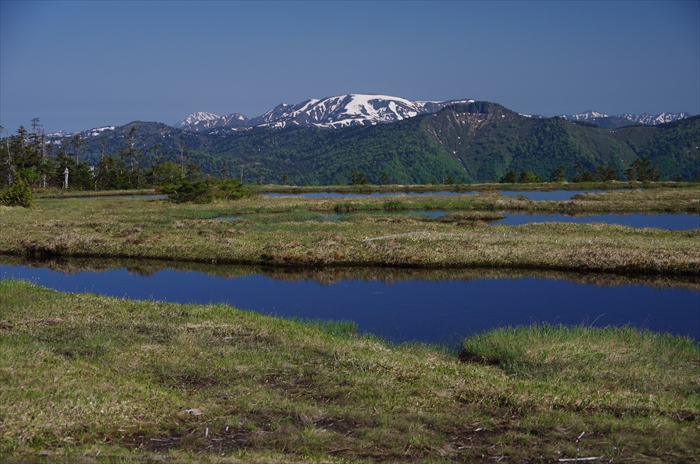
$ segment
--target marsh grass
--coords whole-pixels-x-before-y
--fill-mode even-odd
[[[95,257],[270,265],[280,267],[318,267],[377,266],[443,268],[497,267],[597,272],[691,275],[700,275],[700,229],[688,231],[669,231],[654,229],[637,229],[613,225],[548,223],[518,226],[486,225],[508,205],[531,205],[535,208],[567,208],[569,204],[580,205],[584,213],[590,205],[627,205],[631,208],[659,210],[675,206],[687,210],[700,207],[696,189],[658,189],[649,192],[613,192],[569,202],[538,202],[486,195],[481,198],[430,198],[362,199],[344,204],[342,210],[355,210],[337,219],[329,217],[338,203],[326,200],[289,198],[249,198],[236,201],[216,201],[208,205],[176,204],[162,200],[106,198],[93,201],[41,199],[30,209],[5,208],[0,210],[0,253],[41,258],[60,257]],[[394,202],[410,210],[435,210],[454,211],[450,215],[436,220],[419,215],[384,210],[387,202]],[[219,216],[241,216],[236,222],[217,220]],[[598,199],[608,194],[611,201]]]
[[[224,305],[182,305],[151,301],[133,301],[86,294],[63,294],[18,281],[2,280],[0,286],[0,460],[92,460],[114,462],[166,456],[175,461],[262,462],[456,462],[551,462],[561,458],[600,456],[613,461],[675,462],[696,460],[700,405],[698,347],[689,340],[627,329],[532,327],[490,332],[465,341],[465,348],[499,363],[459,359],[454,351],[423,345],[389,345],[374,337],[358,336],[353,323],[285,320],[239,311]]]

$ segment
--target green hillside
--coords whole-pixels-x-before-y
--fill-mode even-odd
[[[560,169],[568,180],[603,167],[623,180],[630,165],[642,157],[648,160],[648,166],[655,166],[663,180],[694,179],[700,174],[700,116],[656,126],[633,125],[609,130],[592,124],[567,121],[561,118],[531,118],[523,116],[495,103],[476,102],[450,106],[435,114],[419,116],[390,124],[330,129],[295,127],[280,129],[261,127],[242,129],[216,129],[201,133],[187,132],[159,123],[138,121],[85,139],[86,146],[81,149],[80,160],[96,166],[104,155],[121,161],[124,169],[168,161],[188,165],[196,162],[204,175],[242,177],[244,182],[285,183],[292,185],[329,185],[350,183],[354,174],[362,173],[370,183],[397,183],[404,184],[499,181],[506,176],[529,172],[547,181],[555,170]],[[64,144],[53,149],[53,156],[74,157],[75,148]],[[31,156],[26,153],[21,157],[14,155],[20,169],[31,165]],[[12,139],[11,147],[31,147],[32,134],[25,134],[27,143]]]

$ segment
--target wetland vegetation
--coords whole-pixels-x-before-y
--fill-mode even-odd
[[[700,354],[697,343],[687,338],[626,328],[537,326],[490,331],[465,341],[462,352],[424,344],[393,345],[370,335],[359,335],[355,323],[284,320],[237,310],[225,305],[189,305],[57,292],[8,278],[0,282],[0,454],[6,460],[76,460],[115,462],[168,457],[176,461],[247,462],[400,462],[553,462],[594,457],[601,461],[677,462],[698,460],[697,434],[700,421]],[[700,188],[686,185],[679,188],[643,189],[578,195],[567,201],[535,201],[488,192],[462,197],[369,197],[346,199],[253,196],[233,201],[216,199],[207,204],[175,203],[165,199],[102,197],[90,201],[37,195],[31,208],[0,207],[0,253],[11,259],[51,259],[57,268],[71,266],[68,256],[100,269],[104,258],[117,258],[146,273],[164,261],[185,269],[226,263],[213,272],[234,273],[249,272],[230,265],[251,263],[279,276],[301,267],[307,275],[363,275],[363,265],[382,269],[389,279],[400,279],[425,267],[442,273],[497,272],[512,268],[592,280],[609,273],[619,282],[644,281],[696,290],[700,267],[700,230],[673,231],[602,224],[530,224],[518,226],[487,225],[504,211],[564,214],[700,212]],[[448,219],[395,212],[451,210]],[[328,220],[328,215],[348,211],[340,220]],[[235,222],[216,219],[225,216],[240,216]]]
[[[262,316],[221,305],[183,305],[151,301],[132,301],[87,294],[64,294],[19,281],[1,280],[0,369],[0,455],[12,462],[32,459],[118,462],[139,459],[207,460],[213,462],[346,462],[369,461],[398,462],[536,462],[593,457],[606,461],[678,462],[696,460],[700,386],[698,382],[699,354],[697,345],[689,339],[622,328],[595,329],[542,326],[494,331],[466,342],[461,354],[425,345],[391,345],[370,336],[357,336],[352,323],[300,322]]]
[[[698,230],[678,231],[639,229],[603,224],[573,224],[555,223],[484,227],[502,211],[578,214],[601,212],[686,212],[695,214],[700,211],[699,189],[640,190],[577,195],[571,201],[532,201],[522,197],[511,197],[489,194],[461,197],[371,197],[347,199],[339,202],[334,199],[249,197],[234,201],[217,199],[208,204],[174,203],[167,200],[104,198],[87,201],[76,199],[37,199],[34,208],[3,208],[0,214],[0,253],[14,255],[131,258],[298,267],[321,266],[381,266],[446,268],[453,267],[501,267],[627,273],[695,275],[699,274]],[[410,214],[400,215],[387,213],[411,210],[447,210],[456,212],[447,219]],[[327,220],[328,213],[355,212],[338,221]],[[215,220],[220,217],[241,216],[237,221]]]

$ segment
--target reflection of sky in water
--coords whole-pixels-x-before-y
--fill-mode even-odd
[[[476,191],[464,192],[459,192],[442,191],[438,192],[394,192],[384,193],[376,192],[364,194],[365,193],[349,193],[327,192],[311,192],[295,194],[277,193],[273,193],[263,194],[264,197],[293,197],[316,198],[352,198],[373,197],[408,196],[452,196],[475,195]]]
[[[700,215],[682,214],[649,215],[641,214],[606,214],[576,217],[557,214],[548,215],[544,214],[519,214],[503,213],[507,218],[493,222],[492,224],[505,225],[520,225],[529,223],[546,222],[587,223],[601,222],[609,224],[615,224],[638,228],[643,228],[648,227],[669,230],[686,230],[700,228]]]
[[[169,195],[160,194],[162,195],[101,195],[85,197],[66,197],[66,199],[88,200],[103,199],[166,199]]]
[[[125,269],[96,272],[84,272],[68,275],[47,269],[0,265],[0,276],[23,278],[47,287],[70,292],[88,291],[113,296],[187,303],[228,303],[238,308],[285,317],[355,321],[363,332],[370,332],[394,341],[455,342],[460,337],[501,326],[530,324],[534,322],[573,324],[587,323],[598,326],[631,324],[657,331],[669,331],[700,339],[700,293],[682,289],[657,289],[638,284],[607,287],[578,284],[560,280],[540,278],[453,280],[437,282],[418,280],[399,281],[389,284],[378,281],[342,280],[336,284],[322,285],[311,280],[285,281],[258,275],[234,278],[211,276],[200,272],[163,270],[147,277],[130,273]]]
[[[357,193],[314,192],[294,194],[278,193],[270,193],[261,195],[267,197],[294,197],[317,198],[349,198],[398,196],[402,195],[409,196],[454,196],[475,195],[479,192],[473,191],[458,192],[444,191],[439,191],[435,192],[400,192],[382,193],[376,192],[367,194]],[[602,193],[605,191],[565,190],[541,191],[505,191],[501,190],[499,195],[512,197],[523,196],[529,199],[537,201],[542,200],[553,200],[558,201],[571,199],[575,194],[590,193]]]
[[[687,230],[700,228],[700,215],[682,214],[669,214],[653,215],[637,214],[610,214],[590,215],[577,217],[558,214],[539,214],[509,213],[500,213],[507,218],[488,222],[493,225],[521,225],[530,223],[553,222],[578,223],[591,223],[600,222],[610,224],[616,224],[630,227],[641,228],[647,227],[668,230]],[[409,214],[417,214],[436,219],[457,211],[410,211]]]

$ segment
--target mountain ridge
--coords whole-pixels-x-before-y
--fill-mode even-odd
[[[291,185],[330,185],[350,182],[352,171],[363,171],[371,183],[379,183],[384,172],[392,182],[405,184],[443,181],[449,177],[456,182],[487,182],[500,180],[509,171],[521,172],[530,171],[546,180],[557,167],[566,166],[566,178],[573,178],[579,168],[590,171],[601,166],[613,167],[620,178],[635,160],[645,156],[657,164],[664,179],[693,178],[700,173],[700,115],[654,126],[638,124],[611,130],[578,121],[569,121],[563,118],[534,118],[524,116],[495,103],[472,102],[447,105],[437,113],[427,113],[385,124],[351,125],[331,130],[315,126],[290,125],[279,127],[261,125],[253,127],[218,127],[197,132],[183,130],[161,123],[135,121],[124,126],[85,133],[87,146],[81,159],[97,165],[104,145],[104,155],[122,156],[133,131],[133,147],[141,152],[147,161],[158,159],[181,163],[183,159],[197,163],[204,174],[217,176],[230,170],[246,180],[264,178],[269,182],[285,182]],[[57,143],[54,148],[70,150],[70,146]]]
[[[237,117],[232,123],[225,119],[229,116],[220,117],[211,113],[203,112],[194,112],[174,126],[180,129],[197,132],[217,127],[255,127],[260,126],[282,128],[290,126],[330,128],[338,128],[356,125],[370,125],[395,122],[422,114],[434,113],[451,104],[475,101],[467,99],[444,101],[413,101],[398,97],[376,94],[347,94],[317,99],[310,99],[293,105],[281,104],[256,117],[249,120],[242,115],[235,113]]]
[[[612,129],[635,124],[654,125],[663,124],[690,117],[691,116],[688,112],[672,113],[665,112],[655,115],[644,113],[638,114],[626,113],[612,116],[607,114],[591,110],[584,111],[586,112],[575,114],[562,114],[561,117],[570,121],[593,124],[608,129]]]

